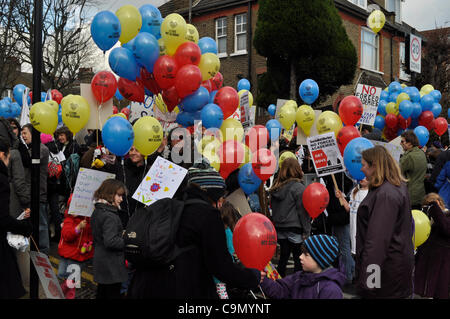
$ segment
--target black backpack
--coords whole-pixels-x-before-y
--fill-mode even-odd
[[[199,199],[194,199],[183,201],[168,198],[164,198],[157,201],[149,206],[138,209],[130,218],[124,235],[125,249],[125,258],[136,267],[159,267],[170,266],[178,255],[194,247],[190,246],[180,249],[175,243],[181,217],[184,209],[186,205],[195,204],[208,204],[207,202]]]

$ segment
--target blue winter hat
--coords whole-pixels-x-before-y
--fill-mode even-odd
[[[312,257],[317,263],[321,269],[325,269],[329,267],[337,258],[339,254],[339,245],[335,237],[330,236],[322,234],[311,236],[304,241],[305,246],[309,253]]]

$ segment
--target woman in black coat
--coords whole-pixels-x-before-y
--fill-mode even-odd
[[[27,236],[31,235],[32,230],[32,226],[28,219],[19,221],[10,216],[9,211],[10,190],[8,176],[8,167],[10,156],[10,147],[8,142],[0,137],[0,207],[3,209],[0,209],[0,299],[14,299],[22,297],[26,292],[22,284],[21,278],[13,248],[10,247],[7,241],[7,232]]]

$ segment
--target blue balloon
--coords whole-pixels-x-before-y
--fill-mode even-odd
[[[413,103],[412,104],[413,110],[411,116],[412,119],[415,119],[419,118],[422,112],[422,105],[421,107],[420,103],[415,102]]]
[[[132,125],[125,119],[121,117],[116,116],[111,118],[107,120],[102,129],[102,139],[106,148],[112,153],[118,156],[123,156],[128,153],[133,144],[134,140],[134,133]]]
[[[134,42],[132,46],[134,56],[137,62],[144,66],[148,72],[152,73],[154,64],[159,57],[160,54],[158,41],[154,35],[146,32],[141,32],[134,38]]]
[[[12,99],[9,97],[4,97],[3,100],[4,100],[11,104],[12,103],[13,103]]]
[[[383,90],[380,95],[380,101],[385,100],[383,101],[388,101],[389,97],[389,93],[388,92]]]
[[[23,106],[23,102],[22,100],[23,96],[23,92],[25,91],[27,87],[25,85],[21,84],[17,84],[13,89],[13,96],[15,101],[21,106]]]
[[[380,100],[378,106],[378,111],[381,115],[386,116],[387,114],[386,109],[386,105],[389,103],[385,100]]]
[[[140,73],[140,69],[134,57],[133,52],[125,48],[121,47],[117,47],[112,50],[109,56],[109,64],[114,73],[121,77],[125,78],[132,81],[136,81],[136,79]]]
[[[419,123],[418,118],[413,118],[411,121],[411,123],[409,127],[409,129],[413,129],[417,127],[418,125],[419,127]]]
[[[162,16],[159,10],[154,6],[150,4],[146,4],[138,8],[142,18],[142,26],[140,32],[147,32],[153,35],[157,39],[161,38],[160,29],[161,28]]]
[[[448,110],[448,119],[450,119],[450,107]]]
[[[419,145],[422,147],[426,145],[429,139],[429,133],[428,129],[423,126],[417,126],[414,130],[414,132],[417,137],[419,141]]]
[[[397,135],[400,136],[405,130],[401,128],[399,128],[397,132]]]
[[[60,107],[58,111],[58,124],[61,123],[62,123],[62,108]]]
[[[136,37],[132,39],[126,43],[122,45],[122,47],[127,49],[133,52],[133,48],[134,42],[136,38]],[[139,64],[139,63],[137,60],[136,62]],[[143,66],[141,65],[140,65],[141,67]]]
[[[270,119],[266,124],[266,127],[269,133],[269,136],[272,141],[278,140],[281,133],[282,128],[281,124],[278,120],[274,119]]]
[[[123,97],[120,92],[119,89],[117,89],[115,95],[115,96],[120,102],[123,98]]]
[[[385,121],[383,117],[379,115],[375,117],[374,127],[378,128],[381,132],[384,129],[385,125]]]
[[[177,115],[176,120],[176,122],[184,127],[188,127],[194,125],[194,120],[195,122],[194,115],[195,114],[188,112],[181,112]]]
[[[317,98],[319,94],[319,87],[317,83],[313,80],[311,79],[307,79],[303,81],[302,82],[299,87],[299,92],[300,96],[305,103],[308,104],[312,104]]]
[[[435,102],[434,98],[429,94],[425,94],[427,95],[423,95],[420,101],[421,106],[423,111],[429,111],[432,109],[433,105]]]
[[[109,11],[101,11],[95,15],[91,25],[91,33],[93,40],[96,44],[102,51],[106,51],[112,48],[118,41],[120,37],[121,33],[121,25],[118,17],[113,13]]]
[[[2,117],[7,118],[12,117],[13,113],[11,106],[11,104],[6,100],[2,99],[1,101],[0,99],[0,117]]]
[[[419,90],[415,87],[411,87],[410,92],[408,94],[412,102],[420,102],[420,98],[421,99]]]
[[[431,109],[432,114],[433,112],[434,118],[440,117],[439,116],[442,111],[442,106],[438,103],[433,103],[433,105]]]
[[[201,121],[201,111],[196,111],[198,112],[193,112],[193,116],[195,121]]]
[[[14,103],[11,103],[11,110],[12,108],[13,117],[19,117],[21,113],[21,109],[20,105],[16,102],[12,102]]]
[[[399,105],[399,112],[401,116],[405,119],[407,119],[412,115],[413,109],[413,105],[411,101],[407,100],[403,100]]]
[[[210,103],[214,103],[214,99],[218,91],[219,90],[214,90],[210,92],[209,104]]]
[[[209,37],[203,37],[199,39],[198,44],[199,47],[202,55],[209,52],[212,53],[217,54],[218,50],[218,48],[217,44],[215,40]]]
[[[268,108],[268,111],[271,116],[275,116],[276,110],[276,106],[274,104],[270,104]]]
[[[241,188],[244,192],[244,193],[248,195],[254,193],[259,187],[262,181],[258,177],[254,172],[251,163],[246,163],[239,169],[238,178],[238,182]]]
[[[200,110],[209,102],[210,98],[210,93],[205,87],[201,86],[193,93],[183,98],[180,104],[184,112],[196,112]]]
[[[397,98],[400,93],[398,92],[394,92],[390,94],[389,97],[389,102],[393,102],[396,103]]]
[[[45,102],[46,101],[47,93],[48,92],[41,92],[41,102]]]
[[[223,112],[221,108],[217,105],[213,103],[208,103],[210,104],[205,105],[201,111],[201,116],[202,124],[206,129],[213,128],[220,128],[222,124],[223,120]]]
[[[429,93],[435,100],[436,103],[439,103],[441,99],[441,92],[438,90],[433,90],[433,91]]]
[[[246,90],[250,91],[251,86],[250,82],[246,79],[245,78],[240,80],[239,81],[237,85],[238,92],[242,90]]]
[[[362,157],[361,153],[365,150],[374,147],[373,143],[369,140],[365,138],[361,137],[357,137],[350,141],[345,148],[344,153],[344,163],[352,178],[353,178],[359,181],[365,178],[365,174],[361,170],[362,165],[361,162]]]
[[[390,94],[395,92],[400,93],[402,91],[402,87],[401,84],[395,81],[394,81],[390,83],[388,89]]]

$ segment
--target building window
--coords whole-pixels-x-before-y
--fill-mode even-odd
[[[348,0],[352,3],[362,8],[367,9],[367,0]]]
[[[243,13],[245,14],[240,14],[235,16],[235,53],[247,53],[247,30],[246,26],[247,22],[247,13]]]
[[[395,14],[395,22],[400,24],[402,23],[401,10],[401,4],[400,0],[386,0],[386,10],[390,12],[394,12]]]
[[[379,36],[370,30],[366,28],[361,28],[361,67],[367,69],[377,71],[379,70]]]
[[[218,45],[218,56],[226,56],[227,50],[227,17],[224,17],[216,19],[216,41]]]
[[[406,81],[410,81],[410,75],[406,73],[405,56],[405,43],[403,42],[401,43],[399,43],[399,53],[400,61],[399,66],[400,64],[399,77],[400,79]]]

